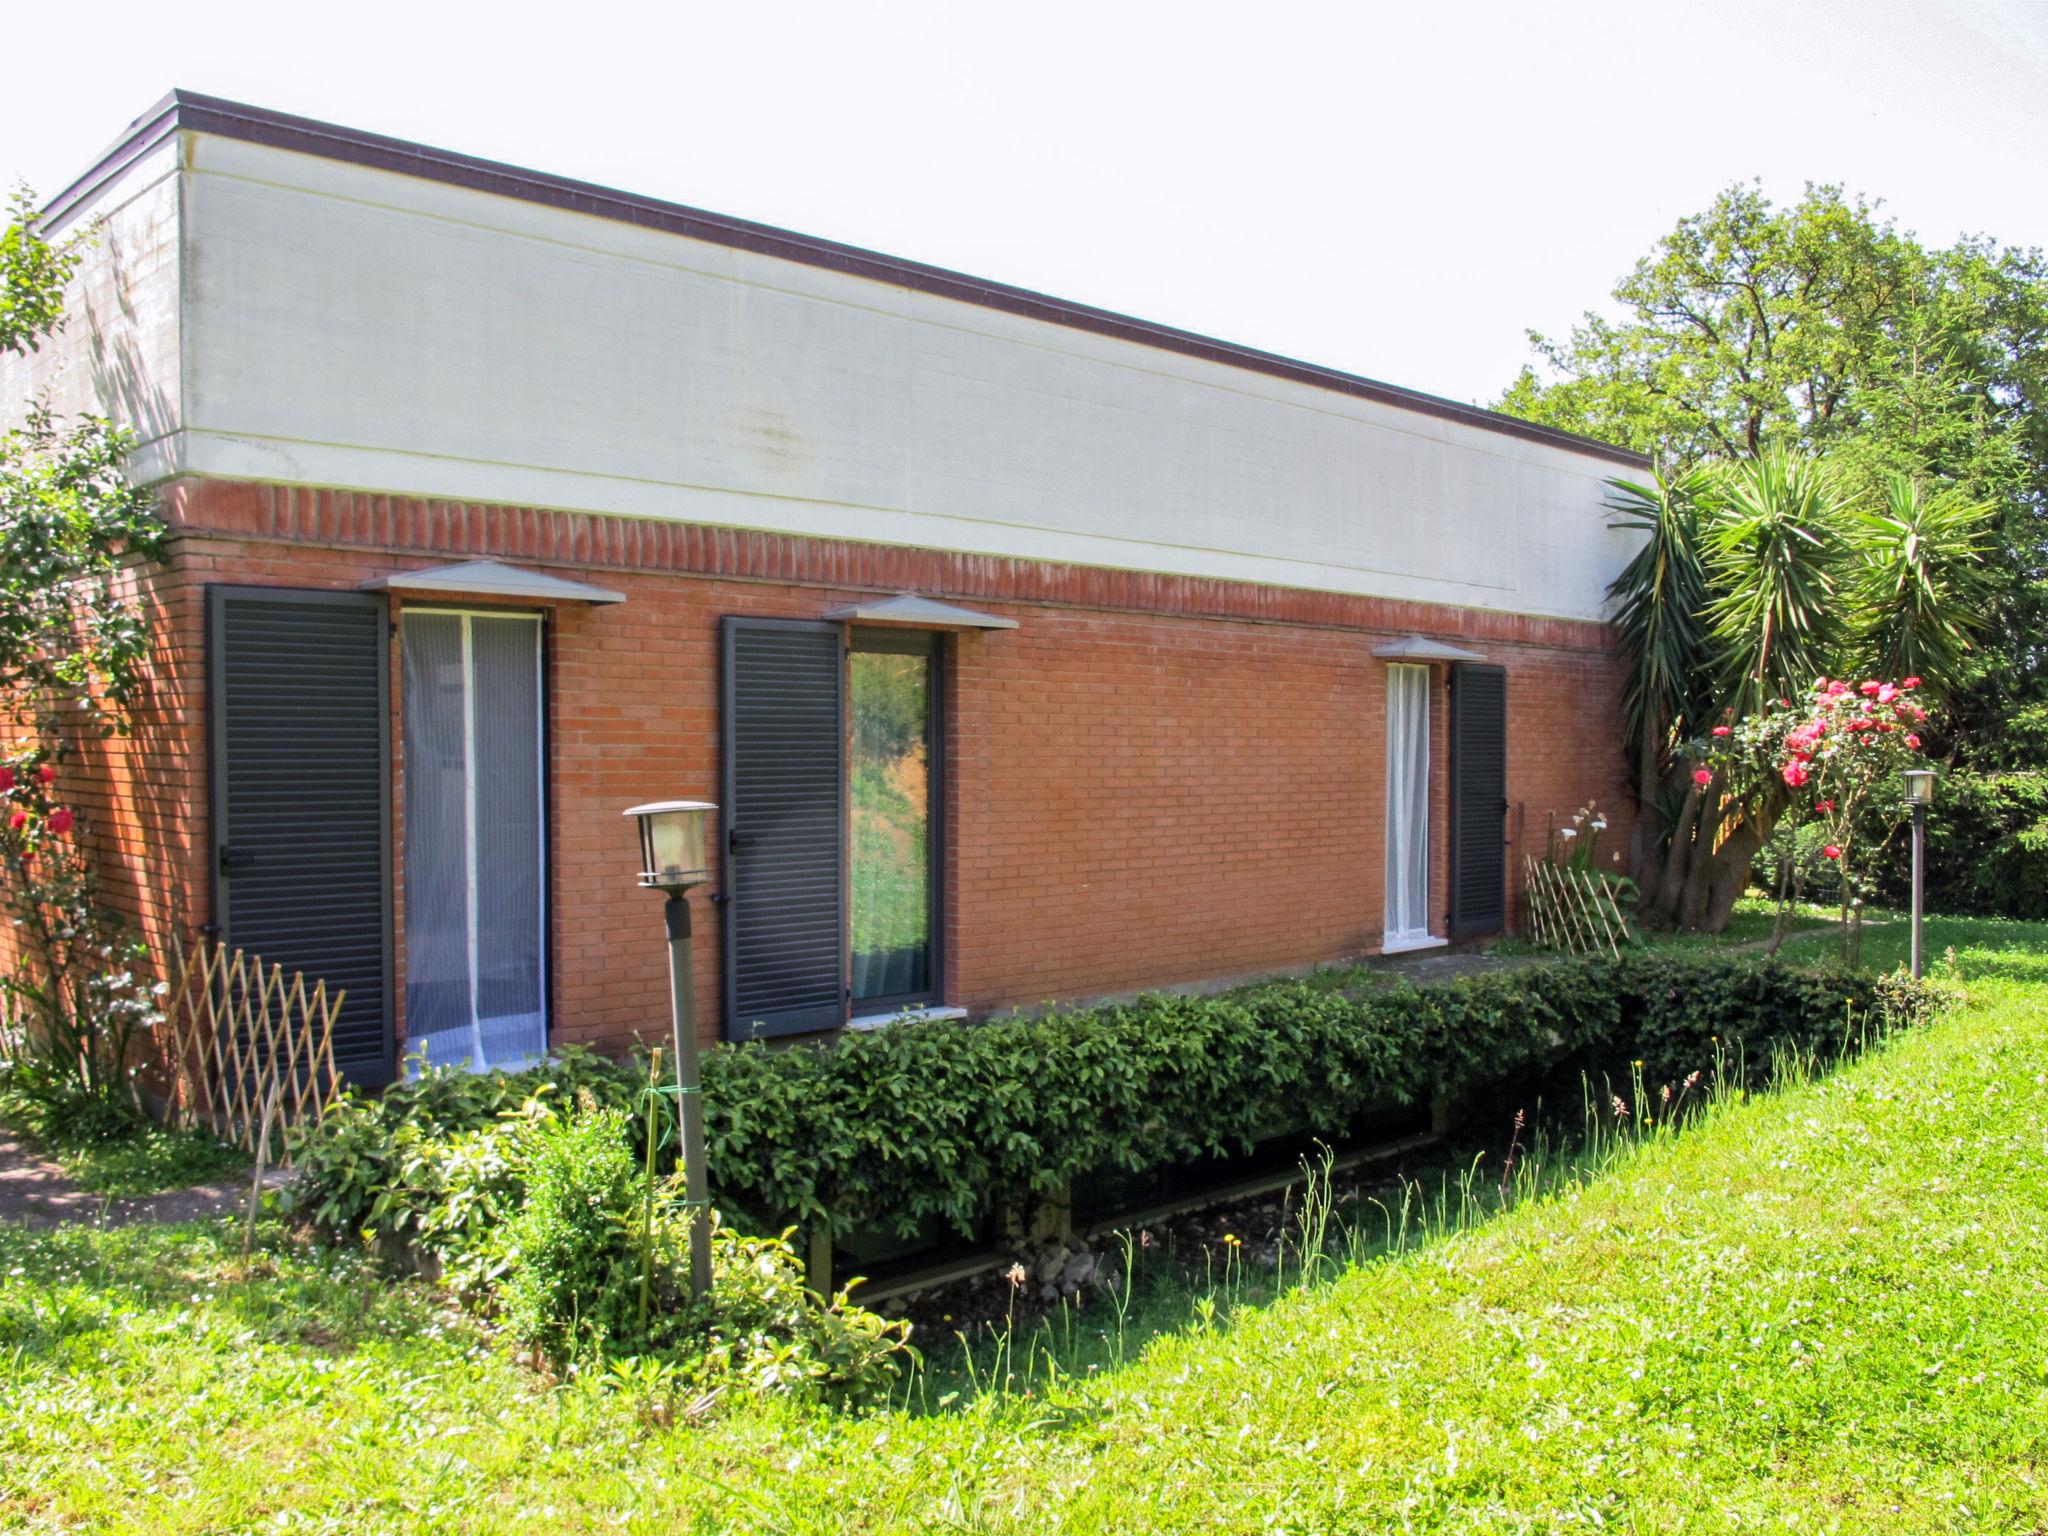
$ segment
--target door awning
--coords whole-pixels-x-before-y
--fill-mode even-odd
[[[888,598],[868,600],[827,612],[823,617],[828,621],[890,624],[927,628],[998,630],[1018,628],[1016,620],[975,611],[913,594],[903,594]]]
[[[1484,659],[1483,654],[1416,635],[1377,645],[1371,653],[1376,658],[1393,661],[1411,661],[1478,662]]]
[[[611,604],[626,601],[623,593],[589,584],[486,560],[429,567],[381,577],[362,583],[362,590],[407,593],[458,593],[475,597]]]

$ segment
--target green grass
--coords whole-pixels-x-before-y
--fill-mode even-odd
[[[57,1146],[52,1154],[70,1179],[91,1193],[121,1198],[140,1197],[239,1176],[246,1182],[252,1162],[248,1152],[199,1133],[145,1125],[129,1136]]]
[[[246,1152],[199,1131],[167,1129],[150,1122],[133,1109],[32,1091],[18,1072],[0,1067],[0,1124],[55,1161],[72,1182],[89,1193],[117,1198],[141,1197],[247,1174],[252,1160]]]
[[[976,1380],[1016,1373],[1016,1391],[979,1391],[943,1360],[905,1407],[865,1419],[770,1403],[729,1403],[702,1426],[664,1428],[646,1400],[588,1385],[545,1390],[472,1322],[446,1313],[426,1289],[373,1277],[359,1260],[277,1246],[241,1268],[232,1227],[0,1235],[0,1525],[111,1530],[1158,1531],[2034,1532],[2048,1524],[2048,926],[1942,920],[1931,926],[1932,953],[1955,947],[1970,1005],[1828,1077],[1712,1108],[1687,1131],[1607,1144],[1501,1215],[1461,1223],[1456,1207],[1391,1251],[1260,1305],[1234,1280],[1223,1297],[1164,1297],[1122,1326],[1100,1307],[1064,1321],[1053,1359],[1023,1346],[978,1357]],[[1870,957],[1894,958],[1904,933],[1876,930]]]

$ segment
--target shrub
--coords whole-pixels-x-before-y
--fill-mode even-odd
[[[1937,801],[1927,817],[1926,897],[1930,910],[2036,920],[2048,918],[2048,771],[1986,773],[1960,767],[1942,776]],[[1885,855],[1869,871],[1877,899],[1901,908],[1910,902],[1911,865],[1905,833],[1894,834]]]
[[[484,1236],[504,1275],[498,1294],[506,1323],[515,1336],[559,1364],[586,1350],[602,1353],[618,1344],[635,1353],[650,1344],[635,1323],[640,1251],[634,1233],[640,1184],[619,1111],[600,1110],[564,1121],[550,1116],[526,1122],[514,1135],[524,1151],[519,1199],[504,1221]]]
[[[1303,982],[1273,983],[1209,998],[1149,996],[1134,1003],[978,1024],[931,1020],[800,1047],[724,1046],[705,1058],[708,1173],[722,1205],[770,1226],[817,1222],[836,1232],[880,1222],[908,1232],[936,1217],[966,1231],[995,1201],[1025,1203],[1081,1173],[1115,1168],[1137,1172],[1239,1151],[1280,1130],[1339,1136],[1364,1111],[1564,1072],[1629,1078],[1634,1061],[1652,1085],[1713,1067],[1719,1052],[1761,1071],[1780,1046],[1828,1059],[1855,1044],[1852,1019],[1917,1019],[1929,994],[1836,966],[1802,967],[1742,957],[1633,954],[1550,963],[1417,989],[1383,988],[1352,994]],[[531,1072],[484,1078],[430,1074],[373,1100],[349,1096],[299,1150],[300,1206],[325,1226],[414,1236],[446,1187],[446,1153],[428,1149],[540,1094],[622,1110],[637,1103],[645,1073],[573,1050]],[[636,1123],[617,1122],[622,1147],[637,1139]]]

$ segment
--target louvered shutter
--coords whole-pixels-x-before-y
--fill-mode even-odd
[[[1451,938],[1457,939],[1499,932],[1506,919],[1505,856],[1506,770],[1506,673],[1501,667],[1459,664],[1452,670],[1450,726],[1451,784]]]
[[[393,1077],[390,953],[389,650],[385,601],[376,595],[216,587],[209,592],[215,921],[225,944],[346,995],[332,1041],[337,1067],[352,1082],[381,1085]]]
[[[723,706],[724,812],[727,843],[725,987],[727,1036],[736,1041],[837,1028],[846,1018],[845,925],[842,837],[844,817],[843,631],[832,624],[728,618],[724,624]]]

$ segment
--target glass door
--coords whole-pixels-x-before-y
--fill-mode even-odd
[[[1426,666],[1390,665],[1387,670],[1387,823],[1383,950],[1410,947],[1428,940],[1429,788],[1429,670]]]
[[[465,1065],[476,1071],[521,1064],[543,1055],[546,1046],[545,905],[541,636],[539,615],[427,611],[403,614],[404,861],[407,1052],[435,1066]]]

